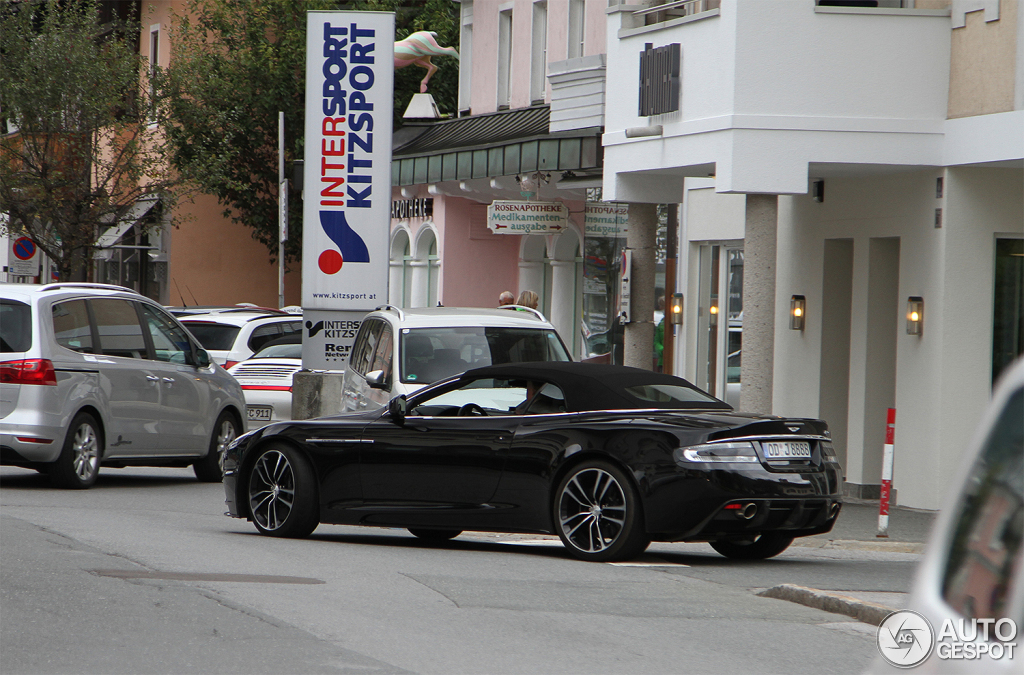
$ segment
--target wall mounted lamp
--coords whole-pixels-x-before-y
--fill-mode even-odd
[[[923,333],[923,314],[924,302],[922,297],[916,296],[912,296],[908,298],[907,313],[907,321],[906,328],[907,334],[921,336]]]
[[[717,322],[719,309],[717,305],[711,305],[709,308],[709,322],[711,326],[717,326]]]
[[[683,302],[684,298],[682,293],[674,293],[672,299],[670,310],[669,322],[673,325],[682,325],[683,321]]]
[[[790,321],[790,329],[803,331],[805,326],[806,301],[804,295],[793,295],[791,298]]]

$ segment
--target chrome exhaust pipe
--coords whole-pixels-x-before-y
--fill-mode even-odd
[[[756,515],[757,511],[757,505],[754,503],[748,503],[740,510],[738,515],[742,518],[746,520],[750,520]]]
[[[836,503],[833,503],[829,511],[829,518],[831,519],[837,516],[840,509],[840,504]]]

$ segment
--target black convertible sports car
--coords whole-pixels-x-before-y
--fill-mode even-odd
[[[626,367],[560,362],[498,365],[472,370],[391,402],[387,408],[320,419],[274,424],[237,438],[224,456],[226,501],[231,516],[251,520],[263,535],[304,538],[322,523],[408,528],[414,536],[445,541],[465,530],[557,534],[574,557],[590,561],[624,560],[640,554],[652,541],[707,541],[724,556],[751,559],[777,556],[797,537],[830,532],[841,508],[842,476],[824,421],[735,413],[730,406],[679,378]]]

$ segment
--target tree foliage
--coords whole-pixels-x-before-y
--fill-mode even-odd
[[[172,204],[175,179],[164,171],[162,139],[147,122],[152,103],[144,78],[144,63],[137,54],[138,22],[102,22],[96,1],[64,2],[46,0],[38,2],[8,3],[0,12],[0,92],[5,128],[0,140],[0,208],[7,213],[9,234],[28,236],[56,263],[61,279],[82,278],[99,233],[110,226],[143,195],[156,193]]]
[[[217,196],[226,217],[252,228],[252,236],[267,246],[272,258],[276,258],[278,230],[278,110],[285,113],[285,166],[303,157],[305,89],[305,45],[306,11],[320,9],[396,11],[396,41],[417,30],[434,30],[443,46],[458,46],[458,6],[448,0],[365,0],[339,3],[326,0],[188,0],[181,15],[176,17],[171,30],[171,62],[159,81],[166,100],[163,119],[171,148],[171,161],[177,170],[203,192]],[[458,62],[440,58],[441,70],[431,79],[430,89],[443,110],[454,111],[457,102]],[[301,253],[302,202],[300,185],[290,185],[287,259],[297,260]],[[395,108],[397,122],[423,77],[423,69],[408,67],[396,73]]]

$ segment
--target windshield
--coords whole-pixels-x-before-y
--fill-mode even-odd
[[[183,323],[206,350],[231,350],[240,327],[231,325],[197,321],[184,321]]]
[[[300,342],[295,344],[282,344],[272,345],[265,347],[259,351],[251,358],[255,359],[270,358],[288,358],[301,359],[302,346]]]
[[[401,329],[401,382],[415,384],[428,384],[473,368],[509,363],[537,361],[571,361],[569,354],[554,330],[504,327],[475,327]]]

